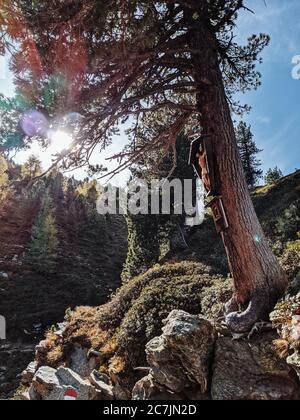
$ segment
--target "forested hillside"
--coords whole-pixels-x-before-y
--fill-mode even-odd
[[[3,201],[1,206],[0,229],[0,313],[7,318],[8,330],[8,338],[12,339],[27,336],[35,336],[38,331],[63,319],[66,310],[77,305],[96,305],[105,302],[111,293],[120,283],[120,277],[127,250],[127,230],[124,218],[116,216],[99,216],[96,211],[97,190],[94,182],[87,181],[79,182],[72,178],[66,178],[57,171],[37,181],[33,180],[40,170],[33,159],[22,166],[17,166],[2,159],[1,166],[4,170],[2,180]]]

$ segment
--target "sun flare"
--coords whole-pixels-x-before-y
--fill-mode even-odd
[[[50,137],[51,141],[51,149],[58,153],[70,148],[71,147],[73,142],[73,138],[72,135],[66,132],[61,130],[57,130],[52,133]]]

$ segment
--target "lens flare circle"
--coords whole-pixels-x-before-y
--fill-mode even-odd
[[[39,136],[45,136],[47,132],[49,125],[49,123],[45,115],[38,111],[34,110],[30,110],[24,113],[20,123],[22,129],[25,134],[30,137]]]

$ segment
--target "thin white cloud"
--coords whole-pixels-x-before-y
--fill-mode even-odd
[[[271,117],[263,116],[261,116],[257,115],[256,117],[255,115],[253,119],[259,123],[264,124],[270,124],[272,120]]]

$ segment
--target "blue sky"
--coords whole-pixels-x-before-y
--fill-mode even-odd
[[[264,64],[259,67],[263,76],[262,85],[258,91],[248,93],[239,99],[252,106],[252,111],[245,119],[252,125],[255,141],[263,151],[260,155],[264,170],[278,165],[286,175],[300,167],[300,81],[292,79],[292,58],[300,53],[300,0],[266,0],[249,0],[245,3],[256,13],[242,12],[238,21],[237,35],[240,42],[244,42],[248,36],[254,33],[265,32],[271,36],[271,45],[263,52]],[[13,86],[6,60],[0,59],[0,92],[10,96],[13,92]],[[116,140],[113,148],[105,153],[105,157],[113,153],[127,140],[123,137]],[[33,152],[40,155],[46,167],[50,161],[49,153],[41,152],[35,145]],[[121,183],[127,175],[123,174],[115,180],[117,184]],[[23,161],[30,152],[18,156],[19,161]],[[77,171],[76,176],[80,177],[84,175],[82,171]],[[97,160],[103,160],[103,156],[97,156]]]
[[[263,0],[251,0],[246,3],[250,8],[255,9],[255,15],[248,13],[242,13],[238,23],[238,35],[241,40],[246,38],[247,34],[263,32],[268,33],[271,37],[271,44],[263,53],[264,62],[260,69],[263,76],[262,85],[258,91],[247,93],[241,99],[252,106],[252,111],[246,119],[252,126],[255,139],[259,147],[264,150],[260,156],[262,160],[264,170],[277,165],[282,169],[285,174],[289,173],[300,167],[300,80],[292,79],[292,70],[294,66],[291,61],[293,57],[300,54],[300,0],[267,0],[265,5]]]

